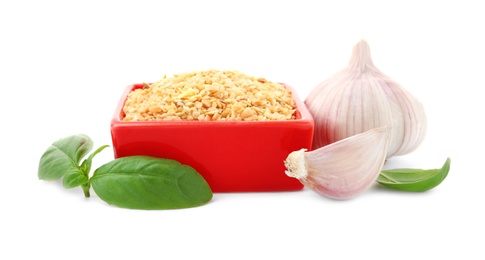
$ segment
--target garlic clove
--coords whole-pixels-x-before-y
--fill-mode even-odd
[[[391,127],[391,135],[387,158],[412,152],[422,143],[426,130],[426,117],[422,104],[400,85],[381,72],[373,63],[370,53],[370,48],[366,41],[362,40],[355,45],[348,67],[326,80],[317,85],[308,96],[305,103],[313,117],[315,122],[315,128],[312,149],[316,149],[359,133],[386,125]]]
[[[385,161],[390,138],[390,127],[375,128],[352,136],[331,144],[312,151],[307,151],[303,149],[290,153],[284,162],[287,169],[285,173],[289,176],[297,179],[308,188],[326,197],[342,200],[346,199],[350,199],[367,190],[375,181],[379,175]]]

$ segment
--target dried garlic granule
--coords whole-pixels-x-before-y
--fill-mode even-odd
[[[295,105],[291,91],[287,89],[281,84],[270,82],[263,78],[257,78],[246,75],[238,71],[207,70],[187,73],[176,74],[172,77],[165,77],[161,80],[152,84],[146,84],[144,88],[134,90],[129,93],[125,102],[123,110],[125,114],[123,121],[177,120],[242,120],[247,121],[270,120],[295,120]]]

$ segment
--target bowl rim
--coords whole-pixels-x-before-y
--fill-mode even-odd
[[[256,125],[277,125],[298,124],[302,123],[313,122],[313,118],[310,112],[302,100],[301,100],[293,87],[284,83],[278,83],[280,84],[290,91],[296,107],[296,118],[291,120],[268,120],[246,121],[242,121],[230,120],[226,121],[220,120],[205,121],[193,120],[162,120],[140,121],[122,121],[123,108],[127,97],[130,92],[136,89],[143,87],[145,83],[136,83],[126,86],[120,97],[111,121],[111,125],[153,126],[160,125],[187,125],[202,126],[209,125],[207,126],[216,125],[243,125],[247,126]]]

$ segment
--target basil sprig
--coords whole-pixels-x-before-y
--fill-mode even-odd
[[[85,197],[89,197],[91,185],[99,198],[112,205],[124,208],[139,209],[170,209],[194,207],[208,203],[212,198],[212,192],[208,184],[203,177],[192,168],[173,160],[144,156],[130,156],[116,159],[101,166],[90,176],[93,157],[109,145],[101,146],[81,162],[93,148],[93,141],[86,135],[80,134],[59,139],[48,148],[41,157],[38,170],[38,179],[52,181],[62,179],[62,184],[66,188],[82,187]]]
[[[450,169],[450,165],[451,161],[448,157],[442,168],[438,169],[430,169],[426,170],[420,169],[410,169],[402,168],[404,169],[383,170],[377,178],[377,182],[387,187],[395,189],[404,191],[421,192],[426,191],[432,189],[440,184],[447,176]]]
[[[51,181],[56,180],[63,179],[63,186],[66,188],[73,188],[79,186],[81,186],[86,197],[90,196],[89,172],[91,171],[92,160],[94,156],[109,145],[102,146],[99,148],[81,163],[81,161],[93,148],[93,141],[86,135],[80,134],[63,138],[56,141],[45,151],[40,160],[38,171],[38,175],[39,179]]]

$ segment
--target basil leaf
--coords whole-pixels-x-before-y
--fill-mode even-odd
[[[110,146],[108,145],[103,145],[97,149],[92,153],[91,153],[87,159],[85,159],[81,165],[81,169],[88,175],[91,170],[92,162],[93,158],[99,153],[106,148]]]
[[[44,180],[57,180],[68,174],[83,174],[83,172],[79,166],[81,159],[89,153],[93,147],[93,141],[86,135],[80,134],[63,138],[56,141],[47,149],[41,157],[38,170],[38,178]]]
[[[172,209],[193,207],[202,205],[207,203],[211,200],[213,195],[209,186],[203,177],[191,167],[173,160],[144,156],[129,156],[116,159],[96,169],[90,180],[92,186],[97,195],[103,200],[109,204],[124,208],[139,209]]]
[[[401,169],[385,170],[381,172],[377,179],[377,182],[383,185],[394,189],[406,191],[420,192],[429,190],[439,185],[447,176],[450,169],[450,158],[447,158],[445,163],[441,169],[432,169],[428,170],[418,169]]]
[[[83,173],[75,172],[71,172],[63,176],[63,187],[67,189],[73,188],[84,184],[88,184],[89,182],[88,176],[87,176]]]
[[[95,155],[96,155],[100,152],[107,147],[110,147],[106,145],[100,147],[92,153],[90,154],[88,158],[84,160],[80,167],[81,172],[71,172],[63,176],[63,184],[64,188],[68,188],[67,189],[76,187],[82,185],[88,185],[88,187],[90,187],[89,182],[89,175],[92,164],[92,161]]]

